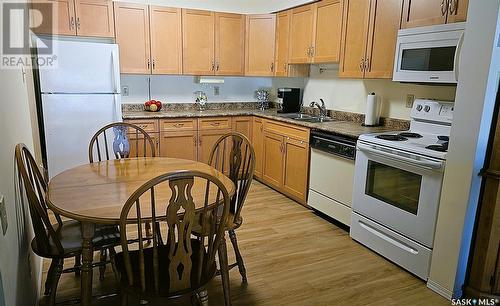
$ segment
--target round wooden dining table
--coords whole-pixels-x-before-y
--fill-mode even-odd
[[[213,176],[219,179],[232,197],[235,191],[235,186],[229,178],[209,165],[196,161],[172,158],[146,157],[105,161],[82,165],[65,171],[57,175],[49,181],[47,192],[47,202],[50,209],[61,215],[81,222],[82,228],[81,304],[86,306],[92,304],[92,273],[93,249],[92,242],[96,224],[119,225],[121,209],[131,194],[146,182],[162,174],[181,171],[199,171]],[[192,194],[197,204],[196,195],[204,195],[206,184],[194,182]]]

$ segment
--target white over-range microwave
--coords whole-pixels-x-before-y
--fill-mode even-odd
[[[442,25],[430,26],[399,30],[396,46],[393,81],[421,83],[457,83],[459,71],[460,52],[464,37],[465,23],[452,23]]]

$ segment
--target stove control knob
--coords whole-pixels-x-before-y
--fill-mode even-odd
[[[424,109],[425,112],[429,112],[431,108],[429,105],[426,105]]]
[[[417,105],[416,109],[417,111],[421,111],[423,107],[421,106],[423,105],[418,104],[420,105]]]

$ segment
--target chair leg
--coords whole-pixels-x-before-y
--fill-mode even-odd
[[[244,262],[238,247],[236,235],[234,230],[229,230],[229,236],[235,252],[235,255],[238,266],[239,271],[242,277],[242,281],[243,283],[247,283],[246,269],[244,265]]]
[[[100,254],[100,260],[101,264],[99,267],[99,279],[102,280],[104,279],[106,268],[106,263],[105,263],[107,259],[107,249],[101,249]]]
[[[47,276],[45,283],[45,288],[44,295],[48,295],[51,293],[51,289],[53,280],[54,271],[57,264],[57,259],[52,259],[51,262],[51,264],[48,271]]]
[[[220,268],[223,288],[224,296],[224,302],[225,306],[227,306],[231,305],[230,296],[229,269],[227,255],[227,249],[225,237],[223,237],[219,247],[218,250]]]
[[[197,292],[197,296],[200,304],[202,306],[207,306],[209,305],[208,300],[208,291],[205,289],[200,290],[202,291]]]
[[[63,265],[64,259],[60,258],[61,259],[53,259],[53,262],[55,262],[55,264],[53,272],[53,277],[51,287],[51,291],[50,293],[48,305],[52,306],[55,305],[57,288],[59,280],[63,270]]]
[[[80,276],[81,272],[81,254],[75,256],[75,262],[74,266],[75,270],[75,276]]]

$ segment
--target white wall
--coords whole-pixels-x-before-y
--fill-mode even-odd
[[[410,108],[406,108],[406,94],[414,94],[416,98],[428,98],[446,100],[454,100],[456,86],[436,86],[409,84],[404,84],[387,80],[376,80],[344,79],[338,77],[338,65],[323,66],[333,70],[328,70],[320,74],[319,71],[319,66],[313,65],[311,69],[310,77],[305,80],[304,99],[304,105],[308,104],[312,101],[317,101],[321,98],[323,98],[328,109],[332,109],[358,113],[364,113],[366,108],[366,97],[370,92],[374,92],[379,96],[383,106],[381,112],[381,116],[403,119],[409,119]]]
[[[148,79],[151,79],[151,98],[159,100],[166,103],[193,103],[195,99],[194,91],[204,90],[208,96],[209,103],[218,102],[249,102],[256,101],[255,95],[255,91],[259,89],[268,89],[272,91],[275,88],[281,86],[292,86],[303,87],[303,79],[288,79],[257,77],[224,77],[225,84],[216,84],[219,88],[219,95],[215,96],[213,90],[214,85],[201,84],[195,82],[195,77],[191,76],[167,76],[125,75],[121,74],[121,86],[129,86],[129,96],[122,96],[122,103],[141,103],[148,100]]]
[[[128,2],[144,3],[164,6],[188,8],[200,9],[224,12],[230,12],[246,14],[263,14],[282,10],[309,2],[314,0],[236,0],[185,0],[181,1],[171,0],[125,0]]]
[[[500,0],[475,0],[469,2],[468,18],[460,66],[460,75],[454,112],[454,121],[451,132],[450,143],[440,205],[429,281],[428,286],[447,296],[460,296],[466,270],[481,181],[478,173],[483,166],[495,100],[495,96],[500,76]]]
[[[24,218],[20,203],[16,193],[14,159],[14,148],[17,143],[23,142],[31,149],[33,149],[33,141],[30,111],[26,85],[23,81],[23,76],[21,70],[0,70],[0,80],[2,96],[0,103],[0,137],[2,145],[0,147],[0,194],[5,196],[9,227],[5,236],[0,233],[0,276],[5,296],[5,305],[34,305],[36,301],[39,280],[41,275],[41,260],[36,255],[32,254],[30,244],[32,235],[28,215]]]

